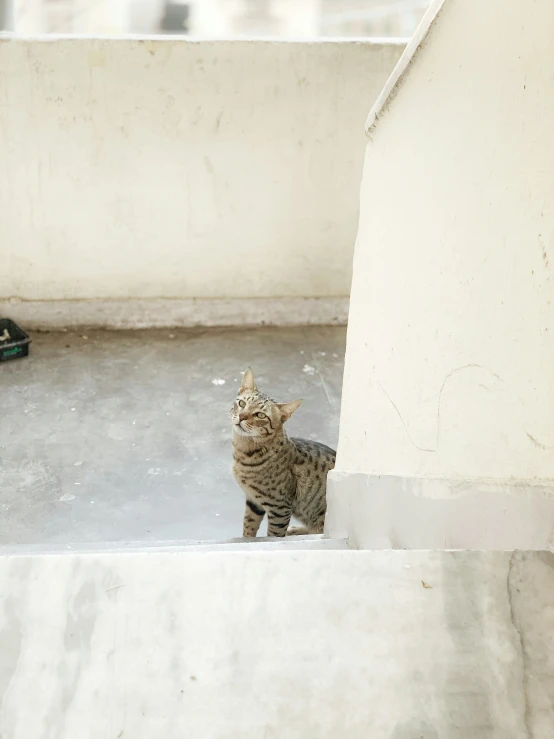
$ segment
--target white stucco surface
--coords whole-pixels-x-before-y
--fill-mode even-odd
[[[554,299],[554,132],[554,86],[552,82],[554,6],[549,0],[538,0],[522,8],[516,0],[446,0],[424,40],[370,126],[361,199],[361,218],[355,256],[337,470],[409,478],[429,478],[549,482],[554,478]]]
[[[58,39],[52,41],[4,40],[0,42],[0,216],[2,227],[2,268],[0,272],[0,298],[16,297],[28,301],[139,299],[208,299],[346,297],[349,293],[364,147],[364,118],[403,49],[403,43],[337,43],[193,42],[169,39],[129,40]]]
[[[344,735],[352,739],[400,739],[462,737],[476,739],[551,739],[554,693],[552,681],[554,589],[553,555],[544,553],[361,552],[339,551],[116,553],[0,557],[0,734],[11,739],[125,739],[184,739],[332,739]]]

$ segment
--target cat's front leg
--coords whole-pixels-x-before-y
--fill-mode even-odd
[[[281,505],[272,509],[268,507],[268,537],[285,537],[288,529],[292,513],[292,509],[287,506]]]
[[[243,537],[248,538],[255,538],[265,514],[265,510],[254,502],[247,498],[246,503],[243,524]]]

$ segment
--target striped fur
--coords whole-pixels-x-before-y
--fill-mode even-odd
[[[284,424],[300,404],[299,400],[284,404],[276,403],[257,389],[251,369],[244,373],[241,387],[231,412],[233,427],[233,475],[247,497],[243,525],[243,537],[255,537],[266,513],[268,517],[268,535],[279,537],[294,534],[323,533],[326,508],[326,486],[327,474],[335,465],[335,451],[320,443],[301,439],[289,438],[283,428]],[[305,526],[289,529],[291,516],[296,517]]]

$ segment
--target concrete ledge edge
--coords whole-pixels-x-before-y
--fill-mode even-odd
[[[374,127],[381,112],[387,107],[395,92],[401,85],[406,72],[416,55],[419,51],[444,4],[445,0],[432,0],[418,27],[409,41],[404,52],[397,63],[390,76],[370,111],[365,126],[366,135],[368,136]]]
[[[242,326],[246,327],[267,326],[300,326],[345,325],[347,321],[349,299],[345,297],[291,298],[268,298],[168,299],[164,298],[142,299],[23,300],[9,299],[0,300],[0,316],[10,318],[30,330],[50,330],[81,327],[94,328],[125,329]]]
[[[329,472],[327,492],[328,503],[325,536],[332,538],[348,538],[354,547],[362,549],[379,549],[531,551],[553,550],[554,545],[554,480],[471,480],[399,477],[335,471]]]

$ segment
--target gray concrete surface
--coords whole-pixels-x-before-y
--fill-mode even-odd
[[[333,551],[352,548],[349,540],[342,538],[326,538],[322,535],[302,535],[280,538],[259,536],[255,539],[239,537],[227,540],[205,540],[201,541],[185,540],[146,541],[92,542],[84,542],[68,544],[47,543],[0,545],[0,556],[52,555],[93,554],[128,554],[150,552],[168,552],[172,553],[189,552],[250,551]]]
[[[343,551],[243,551],[144,552],[0,557],[0,699],[0,736],[4,739],[378,739],[553,739],[554,715],[554,554],[545,552]]]
[[[1,409],[0,436],[0,548],[16,545],[66,545],[92,542],[155,541],[227,539],[241,535],[243,498],[230,473],[231,432],[228,414],[242,372],[250,363],[261,387],[282,402],[302,396],[304,403],[289,423],[290,432],[336,446],[346,330],[341,328],[269,329],[195,330],[34,334],[30,358],[0,364]]]

